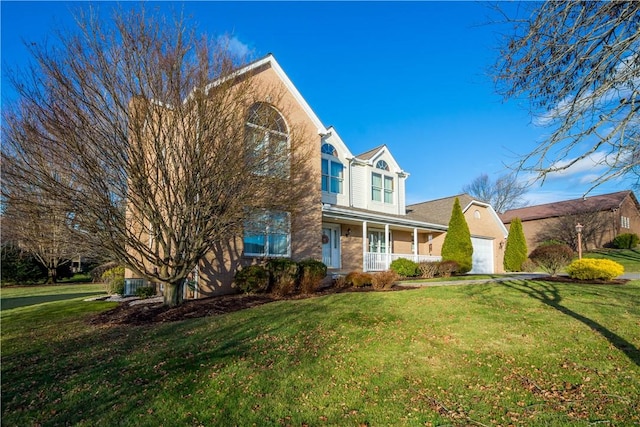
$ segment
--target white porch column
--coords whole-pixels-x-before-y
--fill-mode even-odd
[[[414,246],[413,250],[413,254],[417,261],[418,249],[418,232],[417,228],[414,228],[413,231],[413,246]]]
[[[385,238],[386,258],[386,269],[389,269],[390,264],[391,252],[390,244],[389,239],[389,224],[385,224]]]
[[[363,260],[363,272],[367,272],[367,222],[363,220],[362,227],[362,240]]]

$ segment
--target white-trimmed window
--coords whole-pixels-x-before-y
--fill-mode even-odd
[[[343,194],[344,165],[337,159],[337,151],[333,145],[326,143],[321,146],[322,157],[321,162],[322,184],[322,191],[337,194]]]
[[[629,217],[621,216],[621,228],[630,228],[630,221]]]
[[[369,230],[369,252],[376,253],[387,253],[387,247],[385,241],[385,232],[382,230]],[[389,242],[391,245],[391,235],[389,238]]]
[[[245,140],[249,150],[250,168],[254,174],[285,177],[289,176],[289,140],[288,129],[284,118],[275,108],[268,104],[259,102],[252,105],[249,109],[247,117]]]
[[[373,172],[372,175],[372,200],[378,202],[383,202],[387,204],[393,204],[394,181],[393,177],[391,177],[381,174]]]
[[[290,257],[290,217],[289,213],[281,211],[275,211],[264,210],[257,211],[249,215],[244,224],[244,256],[279,257]]]

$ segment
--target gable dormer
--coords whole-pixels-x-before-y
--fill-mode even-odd
[[[405,215],[405,179],[409,176],[399,166],[386,145],[382,145],[359,155],[354,157],[350,164],[352,191],[352,206],[359,208],[385,213],[401,215]]]

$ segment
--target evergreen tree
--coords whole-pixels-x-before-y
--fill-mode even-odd
[[[525,237],[523,231],[521,221],[519,218],[514,218],[509,229],[504,256],[503,264],[506,271],[521,271],[523,263],[527,258],[528,251]]]
[[[442,249],[442,257],[443,261],[455,261],[459,266],[458,273],[466,273],[472,269],[472,258],[473,250],[469,228],[462,211],[458,198],[456,198],[454,204],[447,232]]]

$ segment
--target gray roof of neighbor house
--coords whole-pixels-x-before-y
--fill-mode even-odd
[[[506,211],[500,217],[504,223],[509,223],[516,217],[523,221],[551,218],[584,213],[607,211],[618,209],[626,197],[631,196],[638,206],[638,202],[631,190],[618,192],[570,200],[532,206]]]
[[[456,198],[458,198],[462,209],[463,209],[470,203],[475,200],[467,194],[461,194],[455,196],[414,204],[406,206],[407,217],[414,220],[422,221],[439,224],[448,224],[450,220],[453,206]]]

